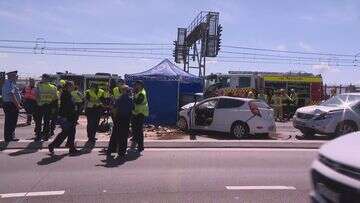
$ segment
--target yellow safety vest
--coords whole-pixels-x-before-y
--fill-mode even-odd
[[[71,94],[75,103],[81,103],[83,101],[82,96],[78,90],[75,90],[71,92]]]
[[[49,104],[57,99],[58,99],[57,90],[56,86],[53,85],[49,83],[42,83],[38,85],[38,101],[37,101],[39,106],[41,106],[45,104]]]
[[[94,90],[90,89],[86,91],[87,95],[88,93],[90,97],[88,101],[87,102],[87,108],[90,108],[97,107],[101,106],[101,103],[100,98],[105,96],[105,91],[101,89],[98,90],[97,95],[96,92]]]
[[[136,100],[142,93],[144,97],[144,98],[143,102],[140,104],[135,104],[134,110],[133,111],[133,115],[143,114],[145,116],[149,116],[149,112],[148,103],[147,97],[145,89],[143,89],[143,90],[139,92],[136,95],[135,93],[134,100]]]
[[[122,93],[119,87],[115,87],[114,89],[113,87],[113,95],[115,100],[119,98],[120,96],[121,98]]]

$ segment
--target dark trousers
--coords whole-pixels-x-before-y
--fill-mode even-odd
[[[49,134],[50,136],[54,135],[54,133],[56,126],[58,115],[59,108],[57,103],[51,106],[51,110],[50,125],[50,130]]]
[[[67,137],[67,144],[66,144],[70,149],[74,149],[75,147],[75,139],[76,129],[76,125],[73,121],[70,125],[65,128],[62,127],[62,131],[58,134],[51,144],[48,145],[55,148],[61,147],[60,146],[64,141]]]
[[[37,107],[36,108],[37,104],[35,100],[27,99],[25,99],[24,104],[24,108],[27,114],[27,123],[29,123],[30,124],[32,120],[32,116],[33,116]]]
[[[144,148],[144,136],[143,132],[144,116],[143,114],[139,114],[137,115],[133,115],[132,120],[132,127],[133,141],[135,141],[138,145],[138,150],[142,151]]]
[[[37,138],[45,137],[45,138],[49,137],[50,129],[50,120],[52,116],[51,109],[51,105],[47,104],[43,104],[45,105],[38,106],[36,111],[34,115],[35,125],[35,133]],[[43,122],[43,126],[42,124]]]
[[[11,102],[4,102],[3,104],[3,108],[5,116],[4,131],[4,139],[5,141],[9,141],[13,138],[15,131],[18,119],[19,111],[17,107]]]
[[[101,109],[99,108],[87,108],[85,114],[86,112],[87,122],[87,133],[88,139],[93,141],[95,138],[96,133],[98,128],[101,115]]]
[[[114,125],[112,133],[110,139],[108,149],[108,153],[115,153],[117,150],[118,148],[118,154],[123,155],[126,153],[127,147],[128,134],[129,132],[130,118],[118,118],[120,119],[114,118]]]

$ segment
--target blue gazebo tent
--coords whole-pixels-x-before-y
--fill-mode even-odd
[[[172,125],[176,124],[180,99],[183,95],[187,95],[202,92],[203,82],[201,78],[186,72],[181,69],[167,59],[166,59],[149,70],[139,73],[125,75],[125,80],[127,84],[132,85],[134,81],[140,80],[144,82],[148,97],[150,114],[146,122],[150,124],[161,125]]]

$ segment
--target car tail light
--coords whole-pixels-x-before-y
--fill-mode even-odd
[[[261,114],[259,109],[257,105],[255,104],[257,103],[249,102],[249,107],[254,116],[258,116],[261,117]]]

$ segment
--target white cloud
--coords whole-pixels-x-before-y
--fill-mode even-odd
[[[339,69],[329,65],[328,63],[322,62],[320,63],[312,66],[312,67],[314,70],[321,74],[331,73],[335,73],[340,71]]]
[[[301,47],[303,50],[308,51],[312,51],[315,49],[313,49],[311,45],[310,47],[310,45],[306,43],[301,41],[301,42],[298,43],[299,47]]]

